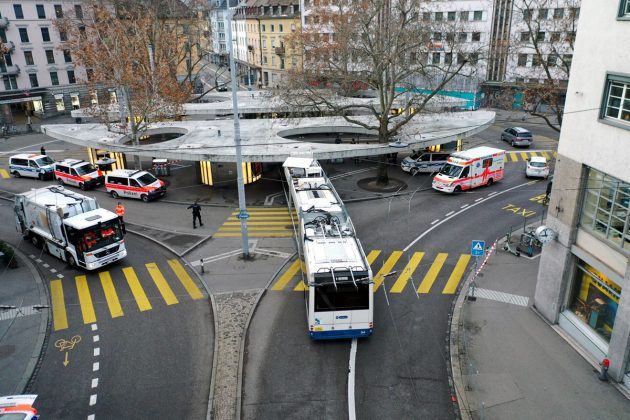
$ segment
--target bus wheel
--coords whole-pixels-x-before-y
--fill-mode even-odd
[[[494,179],[490,178],[487,183],[487,186],[492,186],[493,184],[493,180]]]
[[[454,190],[454,193],[461,193],[462,190],[460,186],[456,186]]]
[[[67,263],[72,267],[76,267],[76,262],[74,258],[71,254],[68,254],[67,257]]]
[[[141,200],[144,202],[148,202],[149,200],[149,199],[148,195],[144,194],[142,195],[141,196]]]
[[[36,235],[32,235],[31,238],[31,242],[37,249],[41,248],[41,242],[40,238]]]
[[[112,198],[117,199],[119,196],[117,192],[115,191],[111,191],[111,194]]]

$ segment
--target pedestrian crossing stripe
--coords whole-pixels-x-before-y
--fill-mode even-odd
[[[0,177],[6,179],[10,178],[10,176],[9,172],[5,169],[0,168]]]
[[[119,298],[120,286],[124,281],[116,285],[115,278],[116,273],[109,271],[102,271],[97,273],[99,280],[93,281],[88,281],[87,275],[79,275],[74,277],[74,284],[76,288],[83,324],[91,324],[96,322],[97,318],[92,292],[98,292],[95,288],[100,283],[105,299],[109,314],[113,318],[123,317],[125,313]],[[51,299],[54,331],[64,330],[69,327],[66,305],[66,295],[62,279],[55,279],[50,281]],[[137,305],[139,311],[144,312],[153,308],[139,280],[134,267],[123,267],[122,273]],[[179,303],[179,299],[175,294],[157,264],[148,262],[145,266],[150,278],[157,288],[166,305],[173,305]],[[204,296],[191,277],[182,265],[178,259],[172,259],[167,261],[170,268],[192,300],[202,299]]]
[[[530,156],[542,156],[549,160],[553,158],[553,159],[557,158],[557,152],[553,151],[541,150],[542,151],[520,152],[516,152],[510,151],[506,152],[505,157],[505,162],[512,162],[527,161]]]
[[[247,207],[246,210],[249,216],[247,223],[248,236],[253,237],[290,237],[294,235],[294,230],[297,219],[296,212],[291,210],[287,207],[267,207]],[[240,214],[240,209],[235,209],[212,237],[241,237],[241,220],[236,217]]]
[[[374,277],[374,292],[388,284],[392,284],[389,293],[397,294],[402,293],[425,257],[425,252],[414,252],[408,260],[397,278],[393,276],[389,281],[385,281],[386,275],[392,272],[398,263],[405,261],[401,259],[403,251],[393,251],[387,257]],[[302,274],[306,269],[298,258],[289,266],[271,286],[271,291],[291,290],[289,285],[297,278],[297,283],[292,291],[304,291],[308,288],[302,279]],[[417,289],[418,294],[429,294],[443,269],[449,255],[448,253],[438,253],[435,257]],[[471,254],[462,254],[457,256],[457,260],[441,292],[443,294],[454,294],[466,271],[471,259]],[[371,266],[381,254],[381,250],[371,250],[366,257]]]

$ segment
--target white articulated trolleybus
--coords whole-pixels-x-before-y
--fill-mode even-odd
[[[343,203],[317,161],[311,158],[290,157],[283,164],[285,175],[288,183],[289,195],[288,200],[290,209],[294,209],[299,220],[299,226],[296,231],[299,254],[303,261],[305,269],[304,277],[306,285],[305,300],[308,316],[308,324],[310,337],[317,340],[362,337],[370,336],[373,331],[373,277],[371,269],[361,245],[355,234],[355,229]]]

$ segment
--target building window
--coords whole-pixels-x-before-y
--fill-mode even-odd
[[[51,85],[55,86],[59,85],[59,81],[57,72],[50,72]]]
[[[271,32],[274,32],[275,30],[275,25],[271,24],[270,26]]]
[[[545,32],[543,31],[539,31],[541,32],[537,32],[536,41],[541,42],[543,42],[545,39]]]
[[[33,54],[32,56],[32,51],[24,51],[24,55],[26,64],[27,66],[32,65],[34,65]]]
[[[76,5],[74,6],[75,10],[75,14],[77,19],[83,19],[83,15],[82,6],[80,5]]]
[[[268,59],[266,55],[264,56],[263,57],[263,64],[267,64],[268,63]]]
[[[263,24],[261,25],[262,29],[261,31],[264,32],[266,31],[266,26],[267,25]]]
[[[608,75],[605,94],[604,103],[602,107],[601,117],[615,121],[622,122],[626,124],[630,124],[630,81],[630,77],[624,77],[620,76]],[[630,129],[630,125],[627,127]]]
[[[16,19],[24,19],[23,11],[22,9],[22,5],[18,4],[14,4],[13,6]]]
[[[459,33],[459,34],[458,38],[459,42],[466,42],[467,40],[467,33]]]
[[[572,59],[573,55],[571,54],[564,54],[562,58],[562,64],[565,68],[566,70],[570,70],[572,63]]]
[[[64,50],[63,52],[64,58],[64,62],[68,63],[73,61],[71,55],[70,50]]]
[[[43,42],[49,42],[51,41],[50,37],[49,28],[45,27],[42,27],[41,30],[42,38]]]
[[[283,25],[281,24],[279,24],[279,32],[283,32]]]
[[[559,55],[551,53],[553,54],[549,54],[548,57],[547,63],[548,67],[555,67],[557,64],[558,56]]]
[[[19,28],[20,39],[22,43],[27,43],[29,42],[29,38],[27,28]]]
[[[591,168],[588,168],[581,211],[580,226],[603,237],[612,243],[622,248],[630,249],[630,242],[629,210],[630,206],[630,184]]]
[[[67,41],[67,33],[65,31],[61,31],[59,32],[60,40],[60,41],[64,42]]]
[[[532,17],[532,12],[530,9],[527,9],[523,10],[523,20],[526,21],[530,21]]]
[[[481,21],[483,16],[483,11],[474,11],[473,20],[476,21]]]
[[[464,21],[468,21],[469,19],[469,12],[467,11],[461,11],[460,14],[460,20]]]
[[[262,47],[266,49],[267,47],[266,39],[263,39],[262,42]]]
[[[473,32],[472,35],[472,41],[480,41],[481,37],[481,33],[479,32]]]
[[[36,88],[39,87],[37,76],[37,74],[35,73],[30,73],[29,76],[30,83],[32,88]]]
[[[436,12],[435,15],[435,21],[442,21],[443,19],[443,13],[441,12]]]
[[[521,32],[520,37],[521,42],[528,42],[530,37],[529,34],[531,33],[527,32]]]
[[[570,8],[570,15],[572,19],[576,19],[579,18],[580,11],[580,7],[574,7]],[[622,6],[625,2],[626,3],[626,14],[630,14],[630,9],[627,5],[630,4],[630,3],[627,2],[627,0],[622,0]]]
[[[548,15],[548,9],[544,8],[540,8],[538,12],[538,18],[539,20],[543,20],[547,19]]]
[[[36,5],[36,10],[38,18],[41,19],[45,19],[46,17],[44,6],[45,5],[39,4]]]
[[[528,54],[519,54],[518,57],[518,66],[522,66],[523,67],[527,65]]]
[[[560,19],[564,17],[564,8],[556,8],[554,11],[554,19]]]
[[[438,52],[434,52],[436,53],[432,53],[432,64],[440,64],[440,53]]]
[[[5,89],[6,90],[17,90],[18,88],[17,80],[16,76],[12,75],[10,76],[4,76],[3,78]]]
[[[449,53],[445,53],[445,61],[444,59],[445,64],[451,64],[452,62],[452,53],[448,52]]]
[[[576,266],[575,279],[572,288],[571,299],[569,303],[570,310],[593,330],[602,338],[609,343],[613,329],[622,288],[617,283],[610,279],[598,270],[583,261],[578,259]]]
[[[431,20],[431,13],[429,12],[423,12],[422,19],[425,22],[427,22]]]
[[[442,33],[440,32],[435,32],[433,35],[433,40],[436,41],[441,41],[442,39]]]
[[[75,74],[74,70],[68,70],[67,72],[68,80],[70,84],[74,84],[76,83]]]
[[[532,67],[537,67],[542,65],[541,59],[539,54],[534,54],[532,60]]]
[[[447,16],[447,20],[450,21],[455,21],[456,17],[456,12],[452,11],[454,12],[448,12]]]
[[[550,42],[555,43],[560,42],[561,37],[561,33],[559,32],[551,32],[550,35]]]
[[[478,63],[479,57],[479,53],[470,53],[469,56],[469,63],[473,65],[475,65]]]
[[[56,4],[55,6],[54,4],[55,17],[59,19],[63,18],[63,13],[62,6],[58,4]]]

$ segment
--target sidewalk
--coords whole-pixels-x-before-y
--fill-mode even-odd
[[[532,308],[539,258],[516,257],[500,250],[489,258],[488,262],[476,279],[475,301],[462,299],[469,288],[464,284],[455,308],[451,330],[457,336],[451,339],[451,358],[461,414],[463,419],[536,419],[543,418],[566,419],[627,419],[630,403],[611,383],[600,381],[592,366],[545,321]],[[460,345],[453,347],[455,341]]]
[[[7,267],[4,263],[0,263],[0,285],[2,292],[0,296],[0,396],[26,393],[29,382],[38,367],[39,359],[47,333],[48,317],[48,300],[41,276],[35,267],[27,257],[20,252],[16,251],[18,267],[12,269]]]

